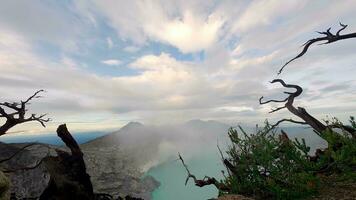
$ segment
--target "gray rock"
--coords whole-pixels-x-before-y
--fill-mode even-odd
[[[128,154],[115,147],[93,147],[89,145],[81,148],[84,153],[84,157],[87,167],[87,171],[91,177],[95,193],[106,193],[116,197],[129,195],[146,199],[151,199],[151,192],[160,184],[151,177],[142,178],[143,175],[137,167],[133,164],[134,162]],[[17,198],[39,197],[47,185],[49,180],[49,175],[42,163],[39,167],[32,170],[18,171],[10,174],[11,192],[16,194]],[[53,150],[49,152],[47,148],[43,146],[34,146],[26,150],[24,150],[8,162],[2,164],[2,167],[14,169],[26,166],[33,166],[49,153],[51,155],[56,155]],[[0,150],[1,152],[0,159],[6,158],[20,149],[20,148],[26,144],[10,144],[0,143]],[[65,151],[64,147],[52,146],[50,148],[59,148]]]

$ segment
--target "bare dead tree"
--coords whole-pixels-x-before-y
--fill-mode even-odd
[[[28,111],[26,107],[28,105],[29,105],[32,99],[43,97],[38,94],[45,91],[43,90],[38,90],[38,91],[24,101],[16,102],[1,102],[0,105],[0,118],[5,118],[5,123],[1,126],[0,127],[0,136],[6,134],[8,130],[15,126],[26,122],[35,121],[39,122],[43,127],[45,127],[45,123],[50,121],[52,119],[48,118],[45,118],[47,114],[42,114],[38,116],[32,113],[30,117],[26,117],[26,112]]]
[[[291,59],[282,66],[279,70],[277,74],[281,74],[284,69],[288,64],[301,57],[306,53],[311,45],[318,42],[325,41],[325,42],[320,45],[332,43],[337,41],[352,38],[356,38],[356,32],[352,33],[346,34],[341,35],[340,33],[345,29],[346,29],[348,25],[345,25],[341,23],[339,23],[341,27],[335,34],[331,33],[331,28],[328,28],[326,31],[322,32],[316,32],[322,35],[326,35],[324,37],[320,37],[308,40],[307,42],[303,44],[304,48],[303,49],[298,55]]]

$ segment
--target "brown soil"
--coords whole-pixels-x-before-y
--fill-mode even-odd
[[[225,195],[220,197],[219,196],[218,200],[252,200],[254,199],[250,198],[240,195]]]
[[[323,178],[323,185],[320,191],[318,196],[312,197],[311,200],[356,200],[356,182],[351,180],[345,181],[343,181],[337,180],[337,177],[330,176],[332,177]]]

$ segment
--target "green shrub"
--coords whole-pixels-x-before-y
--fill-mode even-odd
[[[317,193],[322,181],[319,174],[324,172],[341,174],[347,177],[355,177],[356,155],[356,146],[355,139],[346,134],[335,132],[329,129],[324,135],[329,147],[319,156],[317,160],[311,161],[309,154],[310,149],[306,144],[304,139],[300,140],[291,141],[286,134],[277,135],[275,130],[271,129],[271,125],[266,122],[265,126],[261,129],[257,130],[255,134],[247,134],[240,126],[238,130],[231,128],[228,133],[231,143],[227,151],[227,162],[232,165],[228,169],[229,174],[221,182],[231,189],[227,193],[244,195],[254,197],[258,199],[301,199]],[[351,126],[355,127],[356,123],[351,117]],[[340,148],[331,148],[336,146]]]

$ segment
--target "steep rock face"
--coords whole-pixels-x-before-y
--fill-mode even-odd
[[[137,167],[131,156],[120,150],[120,148],[114,146],[105,148],[105,147],[94,148],[96,147],[81,146],[82,150],[84,154],[84,158],[87,165],[87,172],[90,174],[94,189],[94,192],[99,193],[108,193],[116,198],[119,196],[125,196],[129,195],[135,197],[139,197],[145,199],[151,199],[151,193],[155,188],[159,186],[159,183],[151,177],[141,178],[143,175]]]

